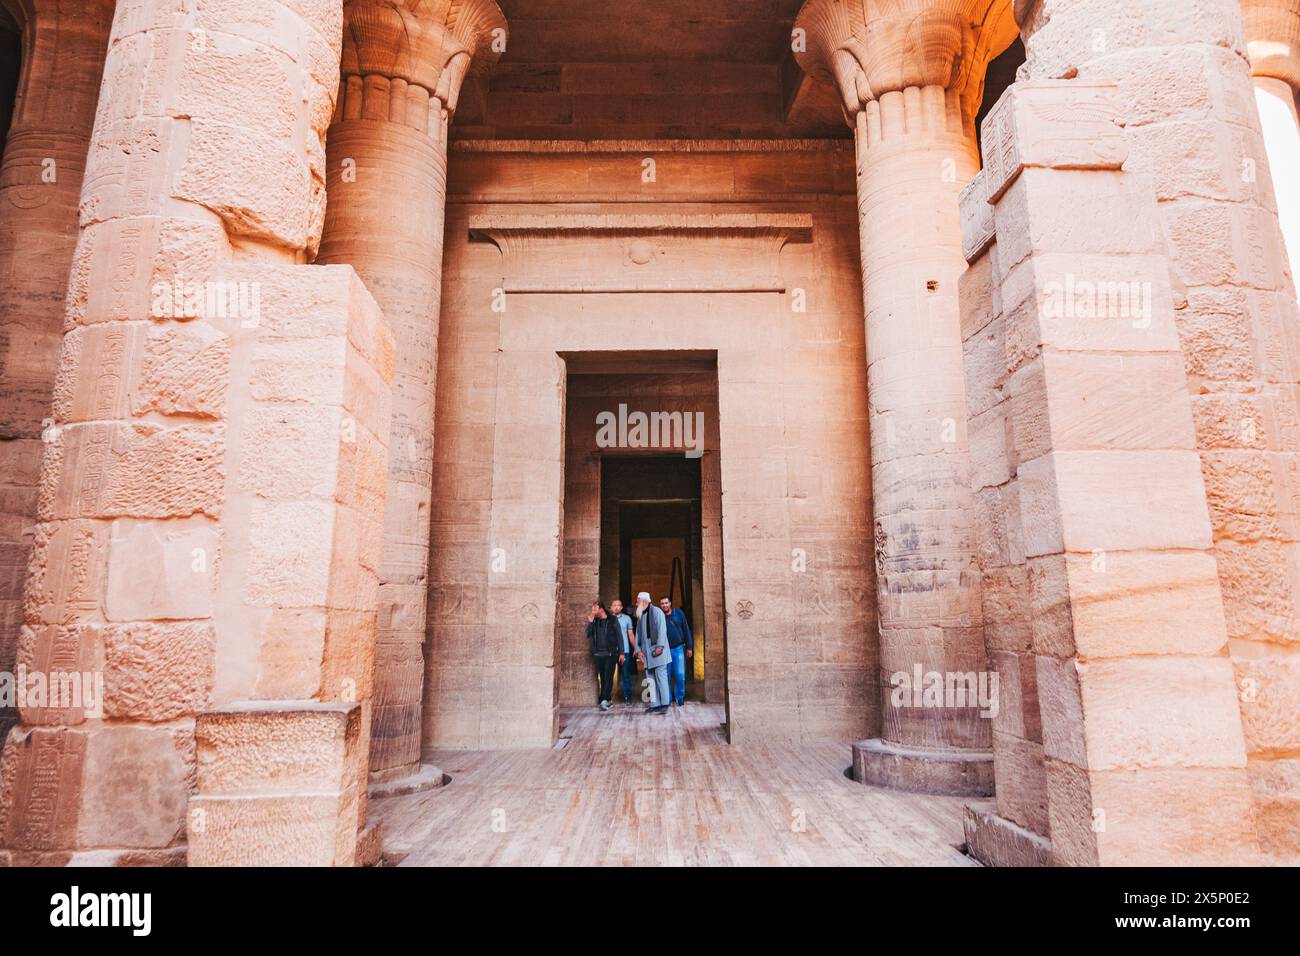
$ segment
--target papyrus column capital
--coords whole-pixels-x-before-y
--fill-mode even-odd
[[[1300,0],[1241,0],[1249,58],[1254,76],[1277,79],[1287,83],[1295,91],[1300,91]]]
[[[813,77],[836,84],[849,119],[885,94],[915,88],[939,87],[958,98],[967,123],[972,121],[981,100],[986,64],[1013,40],[1017,32],[1010,0],[807,0],[795,20],[794,52],[802,68]]]
[[[505,48],[507,24],[495,0],[346,0],[341,72],[344,77],[379,77],[421,87],[448,113],[454,112],[461,87],[467,75],[488,70]]]

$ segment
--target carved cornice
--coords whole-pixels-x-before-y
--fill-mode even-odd
[[[1300,90],[1300,0],[1241,0],[1249,56],[1253,75],[1281,80],[1289,84],[1293,90]]]
[[[471,239],[494,244],[502,253],[502,288],[508,293],[576,294],[599,293],[786,292],[779,256],[785,244],[811,242],[813,223],[809,214],[749,213],[693,214],[645,213],[578,214],[499,213],[471,215],[468,226]]]
[[[484,72],[495,62],[504,47],[507,24],[495,0],[346,0],[341,72],[344,78],[373,76],[421,87],[448,113],[454,112],[465,76]]]
[[[643,155],[695,153],[803,153],[848,152],[852,150],[852,141],[836,139],[639,139],[617,140],[453,139],[450,143],[450,151],[458,153],[521,153],[544,154],[634,154]]]
[[[802,68],[814,78],[836,85],[849,119],[885,94],[911,88],[939,87],[958,96],[966,122],[971,122],[980,105],[987,63],[1010,44],[1018,33],[1012,13],[1012,0],[807,0],[795,20],[796,57]]]

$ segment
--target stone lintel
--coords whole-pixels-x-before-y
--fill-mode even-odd
[[[483,214],[471,216],[469,226],[471,238],[489,238],[503,234],[539,234],[572,232],[627,233],[666,233],[670,232],[743,233],[769,232],[781,235],[791,242],[811,242],[812,216],[808,214],[767,214],[763,213],[711,214],[661,214],[657,213],[609,214],[506,214]]]
[[[502,288],[508,293],[642,293],[786,292],[779,260],[780,250],[788,243],[809,243],[812,237],[812,217],[807,214],[744,213],[724,214],[527,214],[508,213],[471,215],[468,225],[470,239],[495,244],[502,252]],[[575,263],[574,269],[557,274],[552,271],[556,244],[567,248],[563,259]]]

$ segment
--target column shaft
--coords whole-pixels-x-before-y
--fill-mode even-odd
[[[421,752],[431,491],[435,387],[447,158],[447,128],[467,73],[485,68],[505,47],[505,21],[493,0],[469,0],[431,5],[403,0],[346,0],[341,93],[327,141],[327,215],[318,262],[352,264],[383,309],[397,340],[388,489],[382,552],[370,770],[377,781],[393,785],[419,769]],[[441,782],[441,773],[425,767],[425,784]]]
[[[49,864],[78,862],[78,852],[94,850],[93,859],[157,863],[184,860],[186,830],[215,820],[185,812],[201,761],[209,778],[248,765],[249,749],[237,746],[232,768],[196,758],[195,720],[204,711],[239,701],[262,714],[295,713],[308,701],[356,715],[358,740],[333,779],[344,791],[323,826],[293,827],[304,816],[236,813],[232,845],[280,826],[279,846],[335,833],[346,849],[364,818],[364,766],[369,700],[392,344],[373,301],[350,270],[299,265],[315,251],[323,220],[324,133],[335,102],[343,14],[338,0],[279,2],[126,0],[116,5],[81,201],[81,220],[62,318],[64,332],[41,475],[39,505],[18,656],[28,671],[56,678],[72,692],[20,698],[22,723],[8,735],[0,761],[0,861]],[[299,766],[312,741],[270,729],[284,763]]]
[[[854,776],[862,782],[925,792],[979,795],[993,793],[989,692],[993,686],[986,662],[982,621],[981,577],[975,558],[958,281],[966,266],[961,247],[959,194],[980,168],[973,121],[980,105],[987,63],[1011,42],[1016,32],[1008,0],[807,0],[795,22],[796,57],[811,74],[834,84],[855,130],[866,342],[883,719],[880,736],[854,745]]]
[[[420,760],[422,700],[434,414],[434,402],[446,173],[445,115],[440,102],[422,87],[380,77],[354,77],[344,79],[340,108],[329,134],[327,151],[329,204],[319,262],[346,262],[353,266],[382,307],[397,340],[388,490],[381,564],[371,768],[375,773],[412,771]]]
[[[974,561],[961,335],[957,297],[958,279],[966,266],[961,249],[957,196],[978,169],[975,139],[957,95],[936,85],[886,93],[856,116],[861,249],[866,329],[884,719],[881,738],[855,747],[855,771],[860,779],[921,789],[976,793],[991,791],[990,725],[975,701],[920,704],[925,681],[985,671],[979,577]],[[913,751],[973,752],[970,760],[910,759]]]

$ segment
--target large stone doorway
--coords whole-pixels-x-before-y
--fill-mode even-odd
[[[720,453],[715,440],[718,433],[716,357],[711,353],[682,352],[677,354],[585,353],[567,355],[565,506],[560,632],[561,662],[559,704],[588,706],[594,701],[595,672],[584,637],[585,621],[590,602],[597,596],[608,602],[617,597],[629,605],[639,591],[647,591],[656,603],[665,594],[687,613],[696,645],[687,673],[688,698],[725,703],[725,657]],[[591,372],[591,368],[636,368],[635,373]],[[646,434],[635,430],[644,415]]]

